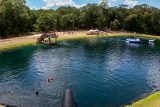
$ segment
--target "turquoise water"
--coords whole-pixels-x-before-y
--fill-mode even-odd
[[[73,41],[65,41],[58,44],[58,46],[31,46],[18,49],[6,52],[0,52],[0,102],[3,103],[11,104],[22,107],[60,107],[63,94],[66,88],[69,88],[73,91],[75,99],[79,106],[77,107],[120,107],[138,100],[145,97],[150,94],[156,91],[160,90],[160,42],[158,41],[154,44],[143,43],[139,44],[132,44],[126,43],[124,38],[93,39],[85,39]],[[53,78],[53,81],[47,82],[47,78]],[[34,95],[37,90],[39,92],[39,96]],[[64,82],[67,82],[67,86],[64,85]]]

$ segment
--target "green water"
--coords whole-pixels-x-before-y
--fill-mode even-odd
[[[32,46],[22,48],[6,52],[0,52],[0,102],[8,104],[11,104],[22,107],[60,107],[63,94],[66,88],[69,88],[73,91],[75,99],[79,107],[119,107],[124,105],[129,104],[154,92],[160,90],[160,42],[158,41],[154,44],[143,43],[139,44],[130,44],[125,42],[125,38],[105,38],[99,39],[93,38],[95,39],[84,39],[73,41],[67,41],[61,42],[56,46],[43,46],[41,45],[32,47]],[[54,80],[49,83],[47,81],[48,78],[53,78]],[[36,91],[39,91],[39,96],[34,95]],[[67,82],[67,86],[63,85],[65,80]]]

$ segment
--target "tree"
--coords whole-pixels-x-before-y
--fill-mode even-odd
[[[137,23],[138,25],[137,21],[137,17],[139,17],[135,14],[134,14],[127,16],[125,19],[125,29],[131,31],[137,32]]]
[[[99,6],[99,4],[88,4],[80,8],[71,7],[67,6],[68,7],[62,6],[55,10],[51,9],[45,10],[41,9],[37,10],[31,10],[28,6],[27,8],[25,0],[0,0],[0,36],[3,37],[7,37],[7,35],[16,35],[20,33],[36,31],[47,31],[56,29],[59,30],[65,30],[82,29],[86,29],[97,28],[102,30],[106,28],[111,28],[114,30],[123,30],[135,32],[160,35],[160,9],[155,7],[144,4],[142,5],[136,5],[136,6],[132,8],[128,8],[127,5],[121,5],[113,7],[108,7],[108,1],[110,0],[102,0]]]
[[[58,25],[58,21],[59,15],[58,14],[51,11],[47,11],[45,12],[39,16],[37,20],[35,25],[34,25],[36,30],[39,31],[43,32],[47,32],[51,30],[56,29]]]
[[[96,4],[89,4],[85,6],[80,9],[81,10],[80,19],[81,23],[84,28],[89,28],[87,29],[94,28],[100,28],[105,27],[107,23],[107,19],[105,14],[103,13],[105,13],[105,9],[103,7],[99,6]]]
[[[120,24],[118,20],[116,19],[112,22],[111,23],[111,29],[115,30],[119,30],[120,26]]]
[[[28,27],[27,29],[29,23],[30,17],[29,13],[30,9],[24,4],[26,3],[25,0],[0,0],[0,13],[1,17],[0,30],[1,28],[0,35],[4,37],[6,36],[4,35],[16,34],[24,32],[27,32],[28,31]]]

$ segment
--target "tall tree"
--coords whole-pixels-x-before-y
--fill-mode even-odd
[[[0,16],[1,20],[0,27],[1,30],[0,35],[5,35],[16,34],[28,31],[28,27],[27,29],[29,23],[30,17],[29,13],[30,9],[24,4],[26,3],[25,0],[0,0],[0,12],[1,18]]]
[[[160,9],[155,7],[144,4],[142,5],[136,5],[136,6],[132,8],[128,8],[127,5],[120,5],[116,7],[108,7],[108,4],[109,0],[101,0],[100,6],[99,4],[88,4],[80,8],[62,6],[55,10],[52,9],[46,10],[41,9],[37,10],[30,10],[30,8],[26,6],[26,4],[25,0],[0,0],[0,36],[3,37],[8,37],[5,35],[14,35],[25,32],[36,31],[47,31],[56,29],[59,30],[63,30],[84,29],[98,28],[101,29],[111,28],[114,30],[123,30],[135,32],[160,35]]]

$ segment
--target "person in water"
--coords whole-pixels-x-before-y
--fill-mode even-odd
[[[35,92],[36,96],[39,96],[39,91],[37,91]]]
[[[67,81],[64,81],[64,85],[67,86]]]

